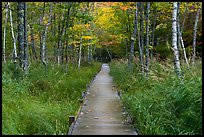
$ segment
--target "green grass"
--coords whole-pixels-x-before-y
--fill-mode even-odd
[[[2,130],[2,134],[56,134],[62,135],[67,133],[69,127],[68,123],[68,119],[70,115],[75,115],[79,108],[79,100],[81,97],[82,91],[86,91],[86,84],[90,83],[94,76],[100,69],[100,63],[95,63],[92,65],[86,65],[82,66],[80,70],[76,68],[70,66],[67,75],[64,71],[62,67],[54,66],[48,63],[48,70],[47,74],[45,74],[43,66],[41,63],[32,63],[29,69],[29,73],[22,79],[19,78],[15,80],[12,78],[13,67],[14,69],[13,63],[9,62],[7,64],[3,64],[2,69]]]
[[[196,63],[196,66],[189,69],[188,70],[184,64],[182,64],[182,70],[183,76],[179,79],[175,74],[173,70],[173,64],[167,60],[166,63],[151,62],[151,66],[149,74],[149,78],[148,82],[145,78],[143,78],[138,66],[139,65],[134,65],[134,73],[132,74],[128,71],[128,67],[126,62],[121,62],[117,61],[111,63],[111,70],[110,74],[113,76],[114,80],[118,87],[118,90],[121,90],[122,94],[122,100],[127,109],[132,117],[134,125],[140,134],[151,135],[175,135],[182,134],[201,135],[202,133],[202,70],[202,63],[199,59]]]

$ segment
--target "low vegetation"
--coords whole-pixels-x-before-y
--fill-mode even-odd
[[[79,70],[74,67],[70,66],[67,75],[62,67],[52,66],[50,63],[48,66],[48,71],[46,75],[42,63],[35,63],[31,64],[29,71],[30,71],[23,79],[19,77],[19,79],[13,79],[13,67],[14,67],[12,62],[7,62],[7,64],[3,64],[2,83],[2,134],[58,134],[62,135],[67,133],[69,127],[68,123],[68,119],[70,115],[75,115],[79,108],[79,101],[82,95],[82,91],[86,91],[86,85],[90,83],[94,76],[100,69],[100,63],[95,63],[91,65],[83,65]]]
[[[137,65],[134,66],[134,73],[128,70],[128,66],[126,62],[122,61],[115,61],[111,63],[111,70],[110,74],[112,75],[117,86],[122,95],[122,100],[125,106],[132,117],[134,125],[140,134],[157,135],[173,135],[186,134],[201,135],[202,133],[202,69],[202,63],[200,59],[193,68],[193,65],[189,70],[184,64],[182,67],[182,75],[179,79],[175,74],[171,66],[173,66],[170,61],[165,61],[165,63],[151,62],[150,70],[149,75],[149,79],[143,78],[140,70],[138,70],[139,66]]]

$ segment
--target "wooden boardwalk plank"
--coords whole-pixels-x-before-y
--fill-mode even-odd
[[[93,82],[90,86],[90,88],[85,97],[85,100],[80,113],[77,118],[76,122],[74,123],[73,128],[68,132],[72,135],[137,135],[136,131],[130,123],[128,123],[127,118],[126,116],[122,114],[123,112],[122,105],[121,101],[116,92],[116,91],[111,90],[113,89],[113,81],[111,76],[110,78],[109,72],[110,70],[108,65],[103,63],[101,71],[97,74]]]

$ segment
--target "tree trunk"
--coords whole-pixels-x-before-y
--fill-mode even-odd
[[[17,7],[18,11],[18,35],[19,51],[19,57],[20,65],[23,69],[24,67],[24,2],[18,2],[18,9]]]
[[[46,38],[48,27],[51,23],[52,13],[52,2],[50,5],[50,13],[48,22],[45,27],[44,33],[42,37],[42,62],[45,67],[45,71],[47,74],[47,64],[45,58],[46,60],[46,55],[45,57],[46,53],[45,54],[46,46]]]
[[[149,63],[149,59],[148,61],[149,57],[149,22],[148,24],[149,18],[150,6],[150,2],[148,2],[147,5],[147,9],[146,24],[146,77],[148,80],[148,75]]]
[[[56,32],[55,33],[56,29],[56,17],[54,12],[54,18],[53,16],[54,20],[53,18],[54,22],[53,25],[54,23],[53,32],[52,32],[54,39],[56,35],[55,36]],[[56,43],[54,43],[54,48],[53,46],[54,50],[54,60],[55,64],[57,61],[57,57],[56,53],[57,55],[56,48]]]
[[[186,18],[186,16],[188,12],[188,1],[185,6],[185,10],[184,17],[181,29],[181,35],[183,33],[184,25]]]
[[[34,56],[33,57],[34,60],[37,60],[37,54],[35,48],[34,35],[32,25],[30,25],[31,37],[31,46],[32,52]]]
[[[151,58],[152,60],[153,56],[154,42],[154,40],[155,28],[156,24],[157,14],[157,8],[156,6],[155,13],[154,22],[153,26],[152,39],[152,45],[150,58]]]
[[[110,60],[112,60],[111,54],[110,53],[106,45],[106,49],[109,56]]]
[[[182,37],[182,35],[180,29],[180,25],[178,23],[178,27],[179,39],[180,37],[179,42],[181,42],[182,50],[183,48],[184,58],[186,63],[189,69],[189,65],[188,60],[186,54],[184,43]]]
[[[24,3],[24,57],[25,61],[24,68],[24,72],[27,73],[28,65],[28,47],[27,32],[27,16],[26,11],[27,13],[27,6],[25,1]]]
[[[42,29],[38,29],[39,33],[40,41],[40,46],[41,50],[40,51],[40,57],[42,62],[42,57],[43,59],[42,54],[42,50],[43,40],[43,36],[42,36],[44,32],[45,31]],[[43,23],[43,19],[45,15],[44,16],[45,12],[45,3],[44,1],[43,14],[41,16],[39,21],[39,25],[43,26],[43,28],[46,26],[40,23]],[[41,31],[43,30],[43,32]]]
[[[193,42],[193,53],[192,64],[195,65],[196,49],[196,35],[197,25],[199,17],[200,7],[197,11],[195,23],[194,28]]]
[[[144,54],[144,16],[143,18],[144,14],[143,11],[144,13],[144,7],[143,3],[140,2],[141,7],[139,8],[141,8],[140,11],[141,12],[140,15],[140,33],[141,47],[142,58],[143,64],[142,62],[143,66],[142,70],[144,70],[144,66],[145,68],[144,64],[145,64],[144,56],[143,52]]]
[[[5,16],[5,23],[4,30],[3,43],[3,62],[6,63],[6,52],[5,54],[6,46],[6,30],[8,18],[8,3],[6,3],[5,10],[6,11]]]
[[[180,43],[180,39],[181,39],[179,34],[179,30],[180,16],[180,2],[177,2],[177,45],[179,57],[180,57],[180,46],[181,48]]]
[[[172,22],[173,20],[172,25],[172,46],[174,54],[174,69],[177,75],[180,76],[180,70],[181,72],[180,67],[180,65],[178,52],[177,45],[177,2],[174,2],[173,5],[173,9]]]
[[[80,69],[81,60],[82,48],[82,41],[83,31],[80,38],[80,43],[79,54],[78,65],[78,69]]]
[[[61,47],[60,42],[60,34],[61,36],[60,29],[60,23],[61,25],[60,21],[60,17],[59,16],[59,20],[58,33],[58,39],[59,39],[57,51],[57,61],[59,66],[60,64],[60,51]]]
[[[17,57],[18,59],[17,55],[16,40],[15,36],[14,35],[13,25],[12,16],[12,12],[10,8],[10,4],[8,1],[8,8],[10,12],[10,22],[11,28],[12,38],[14,46],[14,78],[17,78],[17,76],[16,76],[18,72],[17,71]]]
[[[133,69],[133,64],[134,50],[134,43],[137,30],[137,25],[138,17],[138,13],[137,4],[135,4],[136,8],[135,13],[135,17],[134,30],[131,37],[130,53],[129,60],[129,67],[132,71]]]
[[[68,38],[68,33],[67,30],[65,34],[66,36],[66,44],[65,55],[66,63],[66,67],[65,72],[68,73],[68,48],[69,44],[68,41],[69,43]]]
[[[65,34],[66,36],[66,41],[65,39],[66,43],[66,52],[65,50],[66,54],[65,52],[66,64],[66,68],[65,72],[68,73],[68,54],[69,40],[68,41],[69,38],[68,33],[70,24],[69,26],[70,21],[69,23],[70,19],[70,12],[72,3],[70,2],[67,3],[68,5],[67,17],[66,28],[68,29]]]
[[[12,12],[10,8],[10,4],[8,1],[8,6],[10,13],[10,23],[11,27],[12,37],[14,48],[14,62],[17,62],[16,58],[17,60],[17,52],[16,43],[16,39],[14,35],[13,25],[12,16]]]
[[[141,31],[141,26],[140,28],[140,32],[138,29],[138,43],[139,49],[140,59],[142,74],[142,76],[144,76],[144,72],[143,59],[143,51],[141,45],[141,35],[140,37],[141,33],[140,35]],[[140,2],[138,2],[138,9],[140,9]],[[141,20],[141,15],[140,17],[140,22]],[[139,28],[139,27],[138,26],[138,28]]]

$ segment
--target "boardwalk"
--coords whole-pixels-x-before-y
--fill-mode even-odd
[[[112,90],[113,86],[112,79],[109,74],[109,67],[107,64],[103,64],[102,67],[101,71],[97,74],[87,93],[83,106],[75,124],[73,127],[73,130],[71,130],[71,134],[74,135],[137,135],[137,134],[132,125],[130,125],[127,121],[127,119],[122,110],[122,106],[121,101],[118,96],[116,92]]]

